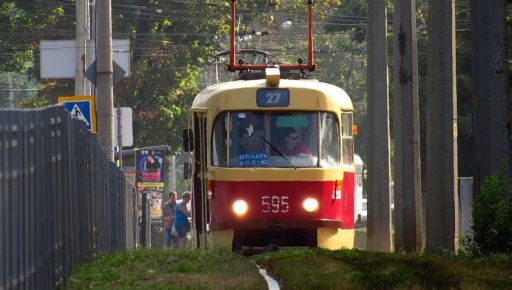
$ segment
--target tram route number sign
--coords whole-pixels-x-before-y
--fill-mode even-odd
[[[263,213],[285,213],[289,212],[289,197],[287,196],[262,196],[261,198],[262,210]]]
[[[270,89],[265,88],[257,90],[257,107],[289,107],[290,93],[288,89]]]

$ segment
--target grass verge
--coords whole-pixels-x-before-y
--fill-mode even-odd
[[[512,256],[494,256],[479,258],[450,255],[435,256],[397,253],[392,254],[354,250],[341,250],[333,251],[318,249],[284,250],[245,258],[225,251],[143,249],[133,252],[125,252],[100,258],[76,267],[67,284],[68,289],[243,289],[252,290],[267,289],[266,283],[251,260],[266,268],[272,277],[278,280],[281,289],[440,289],[509,289],[512,284]]]
[[[223,251],[178,250],[144,249],[133,252],[126,252],[105,256],[75,268],[67,284],[67,289],[199,289],[267,289],[267,284],[259,274],[253,262],[240,256]]]
[[[415,254],[392,254],[351,250],[343,250],[331,251],[319,249],[309,249],[305,250],[289,250],[263,254],[252,257],[258,264],[265,267],[278,282],[283,290],[290,289],[508,289],[512,284],[512,257],[489,257],[478,259],[468,257],[451,255],[441,256],[431,256]]]

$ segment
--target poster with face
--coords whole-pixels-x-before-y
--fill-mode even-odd
[[[165,150],[138,150],[137,153],[136,178],[137,182],[164,182],[164,170]]]
[[[162,210],[164,183],[165,179],[164,170],[165,166],[164,162],[165,158],[165,150],[139,150],[136,154],[136,173],[137,189],[140,195],[145,194],[150,206],[150,216],[152,220],[161,220]]]

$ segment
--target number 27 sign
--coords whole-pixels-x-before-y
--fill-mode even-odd
[[[260,107],[285,107],[289,106],[290,94],[289,89],[269,89],[266,88],[257,90],[257,105]]]

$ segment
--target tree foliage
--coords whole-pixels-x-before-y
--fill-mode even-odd
[[[129,38],[131,43],[131,77],[124,79],[114,87],[115,105],[134,107],[135,147],[160,144],[168,144],[177,151],[180,146],[180,132],[187,122],[188,108],[197,92],[207,85],[215,82],[213,55],[229,48],[229,1],[203,0],[199,1],[179,0],[162,1],[148,0],[121,0],[112,2],[113,38]],[[58,96],[73,95],[74,80],[43,80],[39,78],[39,58],[38,45],[40,40],[61,39],[73,39],[75,34],[75,3],[61,0],[7,0],[0,3],[0,71],[18,73],[38,82],[38,95],[25,94],[21,104],[27,108],[55,103]],[[351,97],[356,108],[355,121],[359,126],[360,135],[356,137],[356,150],[364,156],[366,140],[366,30],[368,2],[359,0],[328,0],[314,2],[315,58],[320,70],[308,76],[343,87]],[[307,12],[305,0],[238,0],[237,5],[237,48],[255,48],[269,51],[275,55],[274,62],[295,63],[298,57],[307,58]],[[457,70],[459,101],[459,130],[463,140],[471,140],[470,65],[469,0],[457,0],[457,19],[458,63]],[[418,37],[420,77],[426,77],[426,68],[427,26],[426,1],[418,1]],[[220,80],[232,80],[235,75],[223,71],[226,59],[217,68],[221,73]],[[393,1],[388,1],[388,19],[392,21]],[[468,154],[472,151],[462,148],[461,154]],[[420,95],[427,90],[420,89]],[[424,79],[420,79],[420,84],[425,83]]]
[[[175,152],[180,150],[181,130],[187,126],[188,108],[201,87],[202,71],[207,55],[211,55],[218,45],[217,37],[228,32],[226,24],[226,7],[222,5],[200,5],[196,2],[180,1],[160,2],[142,1],[126,1],[125,5],[132,9],[124,9],[113,7],[113,25],[122,37],[130,36],[132,48],[132,76],[115,87],[116,104],[133,107],[134,111],[134,131],[137,147],[168,143]],[[207,17],[197,17],[202,15]]]
[[[479,194],[475,196],[472,213],[473,219],[473,229],[474,235],[472,245],[470,242],[470,249],[477,254],[512,253],[512,187],[509,180],[505,176],[506,169],[500,172],[484,178]]]

